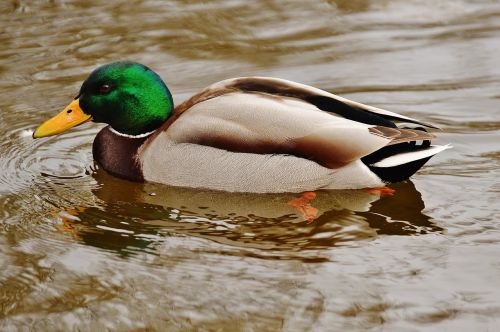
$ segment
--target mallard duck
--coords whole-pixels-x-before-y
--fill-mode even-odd
[[[77,96],[62,112],[40,125],[33,134],[34,138],[51,136],[88,121],[109,124],[97,134],[93,144],[93,157],[106,171],[116,176],[135,181],[149,181],[175,186],[219,190],[233,192],[301,192],[322,189],[350,189],[382,187],[391,182],[398,182],[409,178],[433,156],[449,147],[429,144],[435,136],[422,127],[437,127],[415,119],[346,99],[316,88],[282,79],[265,77],[244,77],[229,79],[213,84],[174,108],[172,95],[160,76],[144,65],[132,62],[117,62],[97,67],[83,83]],[[395,121],[421,126],[416,128],[397,127]]]

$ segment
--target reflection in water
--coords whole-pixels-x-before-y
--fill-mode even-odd
[[[59,213],[59,217],[64,221],[64,230],[70,230],[85,243],[99,247],[119,251],[150,248],[172,233],[201,237],[225,244],[252,249],[282,251],[290,253],[350,244],[357,241],[374,238],[382,234],[412,235],[440,231],[422,211],[425,207],[420,194],[411,182],[394,185],[395,193],[385,197],[362,190],[318,191],[306,200],[309,208],[315,210],[315,218],[311,221],[298,206],[289,203],[304,200],[300,194],[253,194],[231,193],[178,188],[148,183],[141,184],[115,178],[99,169],[94,176],[100,185],[93,193],[105,203],[97,207],[79,207]]]

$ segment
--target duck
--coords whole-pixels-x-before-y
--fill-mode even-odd
[[[157,73],[145,65],[130,61],[120,61],[103,65],[92,71],[82,84],[78,94],[64,110],[39,126],[32,134],[35,139],[60,134],[71,128],[90,121],[107,124],[95,137],[92,148],[93,156],[98,165],[112,175],[132,181],[158,183],[177,187],[196,188],[230,192],[273,193],[295,193],[319,190],[342,189],[381,188],[391,183],[407,180],[433,156],[447,149],[450,145],[435,145],[430,142],[437,137],[425,128],[440,129],[434,125],[386,110],[362,104],[314,87],[279,78],[265,77],[242,77],[227,79],[213,84],[176,106],[169,89]]]

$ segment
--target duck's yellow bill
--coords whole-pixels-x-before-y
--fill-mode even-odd
[[[33,134],[33,138],[38,138],[50,136],[58,134],[63,132],[71,128],[86,122],[92,120],[91,115],[85,114],[81,109],[79,105],[79,99],[77,99],[72,102],[61,112],[52,118],[48,120],[39,126]]]

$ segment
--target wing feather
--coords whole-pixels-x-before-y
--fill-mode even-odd
[[[423,130],[411,129],[390,128],[381,126],[370,127],[369,130],[372,134],[390,139],[389,145],[422,140],[430,140],[436,138],[436,136]]]
[[[209,146],[236,152],[268,154],[287,154],[313,160],[324,166],[331,168],[340,167],[371,153],[388,144],[393,139],[380,135],[373,135],[369,130],[372,126],[342,118],[333,116],[318,109],[313,105],[293,98],[269,96],[265,94],[233,92],[217,96],[194,105],[181,115],[166,131],[169,138],[179,143],[191,143]]]
[[[326,111],[335,113],[347,118],[363,122],[365,120],[372,121],[376,123],[366,122],[364,123],[379,124],[380,120],[372,119],[366,119],[368,114],[376,115],[383,119],[419,124],[431,128],[439,128],[431,124],[393,112],[356,102],[333,94],[314,87],[282,79],[265,77],[240,77],[219,82],[211,86],[209,90],[228,89],[234,89],[245,92],[256,92],[267,93],[273,95],[285,96],[323,105],[322,109]]]

